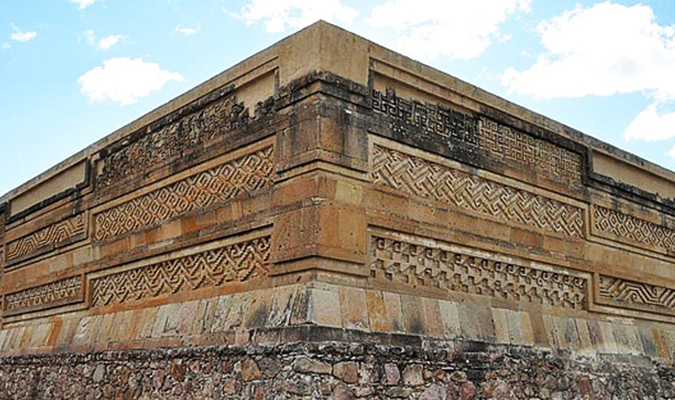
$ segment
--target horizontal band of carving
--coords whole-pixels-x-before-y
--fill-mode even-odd
[[[375,111],[386,115],[398,122],[392,129],[406,131],[408,127],[415,127],[429,133],[439,135],[453,142],[459,141],[483,151],[495,159],[528,168],[549,179],[568,185],[582,186],[582,161],[580,154],[513,128],[498,123],[483,116],[478,118],[443,106],[403,99],[397,96],[394,90],[388,89],[386,93],[373,90],[373,107]]]
[[[206,171],[194,175],[99,213],[94,216],[96,230],[94,236],[95,240],[99,241],[167,220],[179,215],[239,196],[271,185],[271,178],[274,170],[273,147],[268,147]]]
[[[256,117],[249,117],[249,112],[242,102],[237,102],[236,96],[230,95],[214,101],[200,109],[198,104],[179,111],[167,117],[143,131],[137,132],[128,139],[105,150],[102,157],[103,167],[100,173],[96,178],[96,188],[103,188],[108,187],[168,160],[183,155],[188,151],[208,143],[224,133],[248,123],[251,119],[259,117],[271,112],[270,102],[259,103],[267,108],[260,107],[256,111]]]
[[[120,272],[91,280],[91,306],[103,306],[156,297],[162,295],[171,294],[211,287],[215,287],[232,282],[244,282],[254,278],[264,277],[269,274],[270,252],[270,236],[266,236],[226,246],[192,255]]]
[[[614,210],[593,204],[594,228],[596,233],[601,233],[608,234],[618,239],[649,246],[659,247],[668,250],[675,250],[675,230]]]
[[[86,232],[85,219],[82,213],[78,215],[48,226],[33,233],[11,242],[7,244],[7,248],[6,261],[9,262],[25,258],[34,254],[39,254],[44,251],[60,245],[83,237]]]
[[[375,145],[373,151],[373,167],[372,176],[374,183],[387,186],[404,192],[425,198],[448,203],[468,210],[485,214],[510,222],[518,223],[533,227],[574,237],[582,237],[584,223],[583,210],[577,207],[525,191],[491,181],[401,152]]]
[[[17,292],[6,295],[3,310],[3,315],[14,315],[47,308],[80,302],[83,301],[82,282],[81,277],[77,276]]]
[[[497,298],[578,309],[586,308],[588,281],[581,277],[531,268],[526,266],[513,264],[482,257],[478,257],[458,251],[430,246],[427,239],[424,245],[372,235],[370,264],[371,276],[414,286],[433,287],[448,291],[483,295]]]
[[[623,308],[628,308],[671,315],[675,315],[675,290],[659,286],[636,282],[608,276],[600,275],[598,283],[598,302],[604,304],[610,305]]]

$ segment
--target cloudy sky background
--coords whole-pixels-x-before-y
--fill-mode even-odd
[[[675,0],[633,1],[465,0],[190,0],[0,0],[0,194],[6,192],[140,116],[230,66],[318,19],[326,20],[598,138],[671,169],[675,169]]]

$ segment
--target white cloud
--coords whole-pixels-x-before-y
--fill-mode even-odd
[[[624,138],[628,140],[633,139],[643,140],[647,142],[666,140],[675,137],[675,112],[670,112],[660,113],[657,104],[650,104],[647,108],[640,113],[628,126],[624,134]],[[675,156],[675,147],[667,154]]]
[[[7,49],[11,48],[11,45],[9,43],[5,42],[4,42],[1,47],[4,50],[9,50]]]
[[[15,32],[11,34],[10,38],[13,40],[21,42],[26,42],[31,40],[37,36],[37,33],[33,31],[27,32],[22,31],[22,30],[17,27],[12,25],[14,31]]]
[[[112,35],[105,37],[100,40],[97,47],[103,50],[107,50],[113,46],[118,43],[118,41],[125,38],[125,36],[121,35]]]
[[[75,3],[79,5],[78,9],[80,10],[84,9],[88,7],[97,1],[100,1],[98,0],[68,0],[72,3]]]
[[[529,12],[531,0],[483,0],[461,1],[437,0],[391,0],[375,7],[366,22],[372,26],[390,28],[396,31],[398,36],[396,47],[402,52],[417,58],[434,59],[440,56],[445,56],[456,59],[468,59],[478,56],[488,48],[493,40],[508,40],[508,36],[500,34],[499,27],[509,16],[521,12]]]
[[[100,39],[97,44],[96,38],[94,33],[92,29],[85,31],[85,37],[88,44],[95,47],[100,50],[107,50],[109,49],[123,39],[126,39],[126,36],[122,35],[110,35]]]
[[[356,17],[358,13],[355,9],[341,4],[341,0],[252,0],[249,4],[242,7],[240,13],[233,15],[243,19],[247,26],[259,21],[264,21],[267,32],[275,33],[285,31],[287,26],[293,29],[301,28],[321,19],[350,24]]]
[[[140,98],[147,96],[150,92],[160,90],[167,82],[174,81],[181,82],[185,80],[180,74],[161,69],[158,64],[144,61],[140,58],[132,59],[122,57],[107,60],[103,62],[103,66],[98,66],[88,71],[79,78],[78,82],[81,86],[81,93],[85,94],[91,102],[101,101],[108,99],[119,103],[123,106],[133,104]]]
[[[200,29],[200,27],[194,28],[184,27],[179,25],[175,28],[175,32],[179,34],[187,35],[191,35],[197,33]]]
[[[510,67],[502,76],[502,84],[508,87],[509,93],[516,92],[538,98],[579,97],[590,95],[609,96],[619,93],[644,92],[649,96],[660,101],[675,99],[675,26],[659,26],[654,19],[654,14],[651,7],[639,4],[631,7],[605,2],[586,8],[580,6],[542,23],[537,28],[545,51],[529,69],[520,72]]]

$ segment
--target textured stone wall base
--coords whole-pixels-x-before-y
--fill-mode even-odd
[[[0,360],[0,399],[364,399],[578,399],[667,399],[675,397],[675,369],[654,364],[641,357],[602,357],[573,361],[563,353],[553,353],[526,348],[473,342],[435,342],[411,336],[410,345],[378,344],[372,341],[345,342],[325,341],[267,345],[231,345],[216,347],[185,347],[166,350],[110,351],[76,355],[68,354],[10,357]],[[405,342],[405,338],[399,337],[394,341]]]

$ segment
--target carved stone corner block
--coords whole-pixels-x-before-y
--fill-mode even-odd
[[[3,317],[27,313],[81,302],[84,300],[83,291],[83,277],[78,275],[39,286],[4,295],[3,310]]]
[[[87,238],[87,218],[85,214],[81,213],[69,218],[47,226],[27,235],[12,241],[6,244],[5,267],[9,267],[29,259],[52,251],[58,248],[83,240]]]
[[[369,265],[372,278],[381,279],[417,287],[428,287],[450,292],[455,292],[486,296],[504,300],[519,301],[578,310],[587,309],[589,277],[584,274],[539,266],[499,254],[465,248],[448,243],[416,236],[377,231],[371,233]]]
[[[246,282],[259,278],[268,277],[270,269],[270,237],[268,229],[253,236],[241,240],[231,239],[200,246],[196,249],[187,249],[157,258],[118,267],[111,271],[104,271],[89,278],[89,302],[92,307],[102,307],[144,300],[207,288],[218,287],[229,284]]]
[[[597,303],[619,308],[624,308],[661,314],[675,316],[675,290],[667,287],[649,284],[606,275],[598,274],[596,280],[596,293]]]

